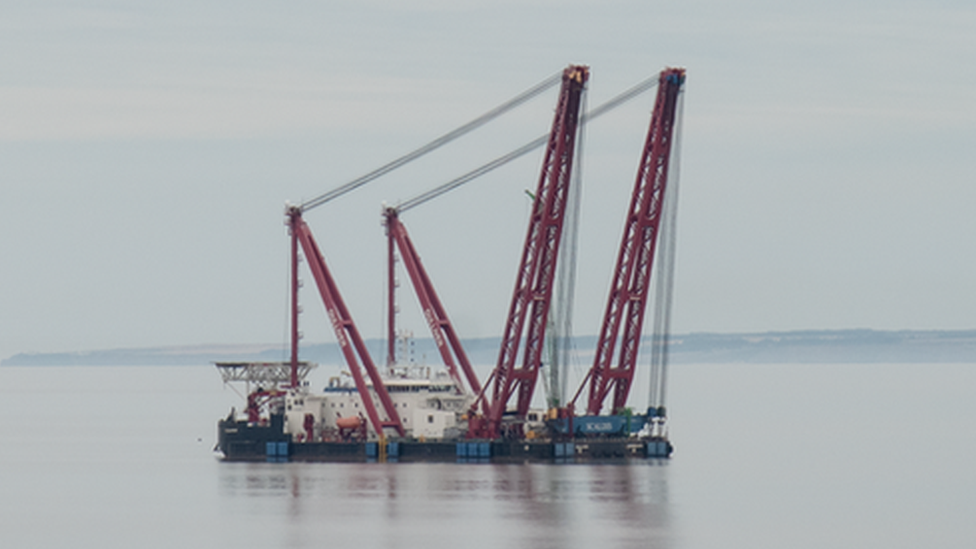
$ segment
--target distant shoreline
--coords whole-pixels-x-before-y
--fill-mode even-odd
[[[715,333],[672,334],[670,341],[670,363],[913,363],[976,362],[976,330],[912,330],[886,331],[863,329],[817,330],[721,334]],[[219,345],[206,345],[104,350],[60,353],[20,353],[0,361],[0,366],[90,366],[207,365],[215,361],[279,361],[287,359],[287,350],[281,345]],[[464,348],[474,364],[494,364],[499,342],[498,338],[464,339]],[[342,364],[342,357],[335,343],[321,343],[302,346],[302,359],[323,364]],[[431,338],[417,339],[413,346],[414,359],[419,362],[438,363],[438,353]],[[580,336],[575,339],[576,358],[584,363],[592,358],[596,336]],[[382,340],[367,340],[367,347],[376,355],[384,349]]]

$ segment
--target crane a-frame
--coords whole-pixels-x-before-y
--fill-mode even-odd
[[[380,374],[374,363],[356,326],[308,226],[302,218],[302,209],[297,206],[292,206],[286,211],[292,240],[292,255],[293,289],[293,326],[297,326],[297,275],[297,249],[300,244],[320,293],[339,345],[352,375],[370,422],[379,437],[384,437],[384,428],[393,428],[400,437],[406,433]],[[360,361],[372,384],[372,388],[379,400],[386,415],[386,419],[381,419],[371,396],[370,389],[360,368]],[[293,328],[293,360],[297,360],[297,330]]]

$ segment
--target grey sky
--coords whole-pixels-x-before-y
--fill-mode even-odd
[[[974,328],[976,261],[970,251],[976,230],[973,151],[976,147],[976,8],[965,2],[820,2],[806,6],[774,2],[293,2],[42,2],[2,7],[0,72],[0,357],[22,352],[182,344],[284,341],[287,245],[282,206],[335,187],[482,113],[572,62],[591,65],[590,106],[669,65],[687,67],[674,328],[675,332],[865,327],[881,329]],[[524,234],[527,200],[522,191],[535,185],[540,159],[536,154],[403,216],[462,336],[499,335]],[[383,240],[379,204],[409,198],[547,131],[555,96],[552,92],[459,143],[306,216],[365,335],[381,334]],[[652,100],[650,93],[587,128],[576,328],[579,333],[597,332],[622,221]],[[331,340],[320,302],[308,283],[303,294],[307,340]],[[410,294],[403,293],[405,326],[423,335]]]

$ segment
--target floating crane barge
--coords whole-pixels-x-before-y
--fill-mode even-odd
[[[233,411],[229,417],[219,421],[219,448],[228,461],[437,461],[441,462],[524,461],[568,461],[592,459],[667,457],[672,449],[665,439],[640,437],[639,432],[647,423],[646,415],[576,418],[571,431],[566,420],[547,420],[543,411],[532,411],[526,424],[533,433],[553,432],[551,436],[540,435],[522,439],[468,439],[462,430],[451,427],[458,412],[464,409],[458,403],[471,401],[455,394],[448,375],[432,379],[405,377],[387,378],[387,387],[405,425],[419,425],[405,437],[378,438],[356,414],[329,419],[329,411],[362,409],[356,388],[332,384],[317,396],[302,390],[272,390],[252,391],[246,418],[238,418]],[[267,387],[288,377],[274,378],[276,373],[287,373],[289,365],[285,363],[217,363],[224,379],[240,381],[251,379]],[[312,409],[325,410],[318,421],[304,421]],[[437,399],[441,408],[424,406],[429,399]],[[266,408],[270,409],[268,413],[252,413]],[[315,365],[301,364],[307,371]]]
[[[593,364],[573,398],[567,404],[532,410],[531,402],[540,369],[580,122],[596,116],[650,86],[643,83],[588,113],[581,114],[581,97],[590,74],[587,66],[573,66],[478,119],[338,189],[286,211],[292,249],[291,360],[286,362],[216,364],[225,383],[245,382],[248,408],[240,415],[234,410],[218,423],[218,448],[228,461],[564,461],[669,457],[673,449],[667,435],[663,388],[667,338],[654,337],[651,402],[645,414],[634,414],[626,406],[635,371],[652,269],[662,225],[673,134],[685,70],[665,69],[656,78],[658,92],[633,192]],[[542,145],[547,145],[496,367],[484,384],[479,381],[401,219],[400,213]],[[469,131],[557,83],[562,84],[550,134],[422,196],[384,211],[390,258],[390,349],[383,372],[372,360],[302,213],[363,185]],[[348,367],[350,379],[332,378],[321,393],[313,393],[306,378],[317,365],[298,360],[298,278],[299,248],[305,255]],[[446,369],[442,372],[396,365],[392,265],[396,249],[400,252]],[[575,401],[588,388],[586,415],[575,415]],[[670,273],[665,273],[666,300],[664,330],[670,308]],[[601,415],[604,400],[613,392],[610,415]],[[611,364],[619,342],[619,364]]]

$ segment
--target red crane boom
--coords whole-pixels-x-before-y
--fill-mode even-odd
[[[609,392],[613,390],[613,414],[625,407],[633,379],[648,296],[648,290],[658,236],[667,181],[673,130],[679,93],[685,77],[685,70],[680,68],[667,68],[660,73],[656,100],[633,192],[593,365],[570,404],[571,409],[584,386],[589,382],[588,415],[598,415]],[[612,367],[611,362],[618,336],[621,342],[618,367]],[[624,333],[620,337],[621,325]]]
[[[486,422],[472,416],[468,435],[476,437],[496,438],[501,434],[502,419],[512,395],[517,391],[516,416],[523,419],[527,414],[537,380],[550,302],[574,154],[582,92],[590,74],[587,66],[570,66],[563,72],[561,89],[538,184],[520,265],[496,365],[491,378],[493,384]],[[524,328],[526,338],[522,366],[516,367],[516,361]],[[521,424],[509,435],[521,436]]]
[[[397,209],[390,207],[384,210],[385,224],[389,241],[390,310],[389,314],[391,319],[389,340],[393,341],[394,336],[392,319],[394,315],[392,294],[394,290],[392,278],[393,261],[392,256],[394,243],[399,250],[421,306],[423,314],[447,369],[459,390],[464,391],[465,386],[458,370],[458,363],[473,394],[478,395],[481,391],[481,385],[455,331],[413,244],[404,225],[400,222]]]
[[[405,436],[405,431],[384,383],[344,302],[309,228],[302,218],[301,207],[291,206],[287,210],[288,221],[293,241],[292,265],[297,265],[297,246],[294,242],[300,243],[324,303],[328,315],[336,335],[339,346],[349,367],[370,422],[379,437],[384,437],[384,428],[394,428],[399,436]],[[372,389],[379,399],[388,419],[381,420],[366,382],[360,368],[359,359],[372,383]],[[297,323],[293,323],[293,339],[297,341]],[[293,292],[297,291],[297,285],[293,285]]]

